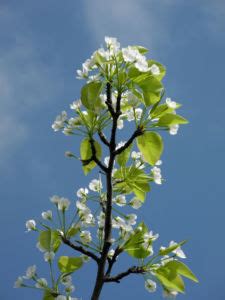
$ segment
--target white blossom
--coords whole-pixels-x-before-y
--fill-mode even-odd
[[[101,228],[103,228],[105,223],[105,213],[101,211],[99,216],[97,216],[98,222],[98,226]]]
[[[144,234],[144,242],[147,243],[154,241],[157,239],[158,239],[159,235],[160,234],[155,234],[154,236],[153,231],[151,231],[149,232]]]
[[[136,57],[135,67],[141,72],[145,72],[149,71],[148,62],[147,63],[146,57],[140,54]]]
[[[49,262],[53,260],[55,256],[55,253],[52,251],[48,252],[45,252],[44,255],[44,260],[47,262]]]
[[[156,290],[156,286],[157,288],[156,282],[152,281],[151,279],[147,279],[145,282],[145,287],[148,291],[149,292],[155,292]]]
[[[87,244],[91,242],[92,240],[92,239],[90,231],[88,231],[84,230],[86,231],[81,231],[80,236],[82,243]]]
[[[78,100],[72,102],[74,103],[70,104],[70,108],[73,110],[78,110],[81,106],[82,104],[80,99]]]
[[[162,164],[162,160],[158,160],[155,164],[157,166],[163,165]]]
[[[73,293],[75,290],[75,286],[73,285],[68,285],[70,286],[66,286],[65,289],[66,293]]]
[[[108,156],[107,155],[104,159],[104,163],[108,168],[109,162],[110,157]]]
[[[178,292],[174,290],[175,291],[170,290],[172,291],[166,290],[164,290],[163,293],[163,297],[166,298],[175,299],[178,294]]]
[[[21,277],[20,275],[15,282],[14,284],[14,288],[19,288],[24,286],[23,279],[22,275]]]
[[[43,211],[41,215],[44,220],[51,220],[52,218],[52,211],[50,210],[44,212]]]
[[[105,38],[105,42],[111,53],[112,51],[112,54],[116,54],[118,51],[120,47],[120,43],[117,40],[117,38],[111,37],[106,36]]]
[[[40,242],[37,242],[36,247],[37,247],[39,251],[44,252],[45,252],[45,249],[41,246]]]
[[[77,192],[77,196],[80,198],[85,198],[89,192],[87,188],[80,188]]]
[[[116,250],[112,249],[110,251],[109,249],[108,256],[108,257],[112,259],[113,255],[114,256],[115,251]]]
[[[135,120],[135,117],[138,122],[141,118],[142,114],[142,110],[141,108],[138,108],[134,109],[129,109],[126,113],[127,119],[129,122]]]
[[[122,52],[123,58],[125,62],[134,62],[138,56],[140,54],[138,50],[133,48],[134,47],[129,46],[126,48],[122,48]]]
[[[153,64],[149,69],[153,75],[157,75],[156,76],[160,74],[160,71],[159,67],[155,64]]]
[[[60,280],[63,285],[68,286],[72,285],[72,276],[70,275],[66,275],[68,276],[63,276]]]
[[[70,201],[66,198],[62,197],[58,203],[58,209],[63,211],[68,210],[70,203]]]
[[[89,189],[93,191],[98,192],[102,189],[102,184],[101,180],[93,179],[89,184]]]
[[[172,135],[176,135],[178,131],[179,127],[179,125],[177,124],[173,124],[175,125],[171,125],[169,131],[170,134]]]
[[[36,273],[36,265],[31,265],[33,266],[28,267],[26,271],[26,276],[24,276],[24,278],[29,279],[31,279],[35,277]]]
[[[171,98],[166,98],[166,100],[165,100],[168,107],[174,109],[176,109],[177,105],[177,103],[176,102],[171,100]]]
[[[33,219],[29,220],[26,222],[26,225],[27,231],[36,230],[36,224],[35,220],[31,220]]]
[[[45,288],[48,286],[47,280],[44,278],[41,278],[37,279],[37,281],[35,285],[36,288],[44,289]]]
[[[131,154],[131,158],[135,160],[138,159],[142,159],[142,153],[140,152],[132,151]]]
[[[162,182],[161,169],[155,166],[154,166],[151,171],[152,171],[154,182],[157,184],[162,184]]]
[[[64,123],[67,119],[67,115],[66,111],[62,111],[60,115],[57,116],[53,124],[52,123],[52,127],[54,131],[58,131],[64,127]]]
[[[113,202],[119,206],[121,206],[121,207],[126,205],[126,197],[123,195],[117,195],[113,200]]]
[[[142,201],[138,200],[140,199],[134,198],[130,201],[129,205],[130,204],[134,209],[139,209],[142,205],[143,204]]]
[[[130,214],[126,216],[126,218],[128,225],[135,225],[136,223],[137,215],[135,214]]]
[[[180,246],[179,247],[172,251],[177,256],[184,259],[186,258],[186,256]],[[169,247],[176,245],[177,245],[177,243],[173,241],[171,241],[169,245]]]
[[[60,201],[60,197],[56,195],[55,195],[51,197],[50,196],[50,201],[55,204],[58,205],[59,201]]]
[[[122,130],[124,126],[124,122],[123,119],[119,118],[117,121],[117,128],[121,130],[121,128]]]

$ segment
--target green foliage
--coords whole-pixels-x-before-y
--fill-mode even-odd
[[[52,292],[46,291],[45,290],[43,297],[43,299],[41,300],[53,300],[56,298],[50,293]]]
[[[137,145],[142,154],[143,154],[144,158],[150,165],[154,166],[157,161],[159,160],[163,150],[163,142],[161,137],[158,133],[152,132],[144,132],[144,134],[138,137],[137,140]]]
[[[82,103],[86,108],[90,110],[97,111],[102,107],[102,104],[100,99],[99,96],[101,92],[102,88],[102,83],[100,82],[90,82],[83,86],[82,90],[81,91],[81,99]]]
[[[46,249],[44,250],[49,252],[52,251],[57,252],[57,251],[61,244],[61,239],[57,231],[56,230],[52,230],[48,229],[50,230],[41,231],[39,237],[39,241],[41,248]]]
[[[82,140],[80,147],[80,155],[83,162],[92,158],[92,152],[90,140],[89,138],[86,138]],[[83,170],[85,175],[87,175],[96,165],[96,163],[92,160],[87,164],[83,163]],[[102,152],[100,144],[96,141],[94,141],[94,145],[96,150],[96,156],[99,160],[101,158],[101,154]]]
[[[166,114],[161,117],[160,118],[156,125],[159,126],[169,126],[179,124],[186,124],[189,122],[186,119],[176,114],[170,113],[168,113]]]
[[[166,70],[165,66],[164,66],[158,62],[154,60],[148,60],[148,66],[151,67],[153,65],[155,65],[159,67],[160,73],[159,75],[154,75],[157,79],[161,81],[164,77],[166,73]]]
[[[132,146],[131,144],[130,146],[117,156],[116,159],[117,163],[121,166],[125,166],[126,164],[129,159],[130,153]]]
[[[159,254],[160,255],[162,256],[170,254],[171,252],[175,250],[187,242],[185,240],[179,243],[175,244],[173,244],[173,245],[166,248],[162,250],[163,249],[160,249]]]
[[[83,264],[83,261],[81,257],[75,257],[61,256],[58,261],[58,265],[59,269],[62,273],[68,273],[73,272],[81,268]]]
[[[144,201],[146,196],[146,192],[150,191],[149,178],[150,178],[144,171],[133,166],[129,167],[122,167],[116,171],[114,175],[115,181],[114,186],[114,190],[121,193],[125,194],[129,194],[133,192],[137,197],[139,200]]]
[[[148,232],[148,229],[146,225],[142,222],[142,223],[138,225],[138,226],[131,235],[128,239],[126,243],[124,244],[123,249],[131,256],[135,258],[141,259],[145,258],[149,255],[151,251],[147,249],[143,246],[144,238],[144,234]]]

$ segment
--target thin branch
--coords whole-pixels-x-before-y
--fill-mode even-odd
[[[109,277],[105,277],[104,281],[107,282],[113,282],[120,283],[120,280],[124,278],[125,277],[129,276],[131,274],[142,274],[146,272],[146,270],[142,267],[134,266],[130,268],[127,271],[123,272],[120,273],[115,276]]]
[[[121,153],[125,150],[131,145],[135,138],[143,134],[144,132],[144,130],[140,127],[138,127],[127,142],[121,147],[114,152],[115,155],[117,155]]]
[[[71,241],[67,239],[63,236],[61,236],[61,238],[64,244],[68,245],[68,246],[77,251],[82,253],[83,254],[88,256],[94,260],[95,260],[98,264],[100,260],[98,256],[97,256],[92,252],[88,250],[87,250],[81,246],[76,245],[71,242]]]
[[[106,86],[106,90],[107,100],[105,101],[105,105],[106,104],[111,115],[113,117],[115,116],[115,112],[112,104],[111,93],[111,84],[108,82]]]
[[[123,252],[123,249],[118,246],[115,250],[113,257],[110,259],[108,259],[108,268],[106,272],[106,276],[109,276],[111,272],[113,266],[116,261],[117,257]]]
[[[98,134],[102,142],[109,147],[110,145],[110,144],[106,137],[102,131],[98,131]]]

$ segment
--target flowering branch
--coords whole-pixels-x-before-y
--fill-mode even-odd
[[[133,266],[134,267],[130,267],[127,271],[123,272],[120,273],[115,276],[111,277],[107,277],[107,275],[104,280],[106,282],[113,282],[120,283],[120,280],[124,278],[125,277],[129,276],[131,274],[142,274],[146,273],[146,271],[143,267]]]
[[[101,140],[105,145],[109,147],[110,145],[110,144],[103,132],[99,131],[98,130],[98,134]]]

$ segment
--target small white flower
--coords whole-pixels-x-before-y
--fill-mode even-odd
[[[98,222],[98,226],[101,228],[103,228],[105,223],[105,214],[101,211],[100,215],[98,217],[97,215]]]
[[[52,251],[44,253],[44,260],[47,262],[49,262],[53,260],[55,256],[55,253]]]
[[[59,201],[60,201],[60,197],[56,195],[55,195],[51,197],[50,196],[50,201],[55,204],[58,205]]]
[[[142,205],[143,204],[142,201],[138,200],[140,199],[134,198],[130,201],[129,205],[130,204],[134,209],[139,209]]]
[[[122,48],[122,52],[123,58],[125,62],[134,62],[138,56],[140,54],[138,50],[133,48],[130,46],[126,47],[128,48]]]
[[[121,128],[122,130],[124,126],[124,122],[123,119],[119,118],[117,121],[117,128],[121,130]]]
[[[68,126],[69,127],[65,127],[62,132],[64,134],[68,136],[73,134],[73,128],[72,128]]]
[[[179,127],[179,125],[177,124],[173,124],[175,125],[171,125],[169,131],[170,134],[172,135],[176,135],[178,131]]]
[[[104,163],[108,168],[109,162],[110,157],[108,156],[104,158]]]
[[[88,231],[81,231],[80,236],[82,243],[87,244],[91,242],[92,240],[91,233]]]
[[[70,108],[73,110],[78,110],[81,106],[82,104],[80,99],[75,101],[71,104],[70,103]]]
[[[66,111],[62,111],[60,115],[57,116],[53,124],[52,123],[52,127],[54,131],[58,131],[64,127],[64,123],[67,119],[67,115]]]
[[[135,225],[136,223],[137,215],[135,214],[130,214],[126,216],[126,218],[128,225]]]
[[[65,153],[65,157],[71,158],[75,156],[74,155],[71,151],[66,151]]]
[[[142,155],[141,152],[132,151],[131,154],[131,158],[135,160],[138,159],[142,159]]]
[[[66,286],[72,285],[72,277],[69,275],[65,276],[63,276],[60,281],[61,281],[62,284]]]
[[[168,107],[174,109],[176,109],[177,105],[177,103],[176,102],[171,100],[171,98],[166,98],[166,100],[165,100]]]
[[[89,183],[89,189],[95,192],[99,192],[102,188],[102,182],[100,180],[94,179]]]
[[[14,284],[14,288],[19,288],[24,286],[23,281],[23,277],[21,276],[19,276],[15,282]]]
[[[117,204],[118,206],[122,206],[121,207],[126,205],[126,197],[123,195],[117,195],[113,200],[113,202]]]
[[[149,232],[144,234],[144,242],[148,243],[156,240],[157,238],[158,240],[159,234],[155,234],[154,236],[153,231],[151,231]]]
[[[110,50],[110,52],[111,50],[113,54],[116,54],[118,51],[120,47],[120,43],[117,40],[117,38],[111,37],[106,36],[105,38],[105,42],[108,48],[109,46]]]
[[[163,293],[163,297],[166,298],[175,299],[178,294],[178,293],[179,292],[175,291],[164,290]]]
[[[116,151],[117,150],[122,147],[127,143],[123,141],[122,141],[118,143],[116,147]]]
[[[36,224],[35,220],[28,220],[26,223],[26,225],[27,231],[36,230]]]
[[[141,108],[137,108],[135,109],[131,109],[127,111],[126,116],[127,114],[127,119],[129,122],[135,120],[135,117],[138,122],[141,118],[143,110]]]
[[[150,279],[147,279],[145,282],[145,287],[148,291],[149,292],[155,292],[156,291],[156,287],[157,287],[156,283]]]
[[[73,293],[75,290],[75,286],[73,285],[69,285],[68,287],[67,285],[65,289],[66,293]]]
[[[163,165],[162,164],[162,160],[158,160],[155,164],[157,166]]]
[[[108,252],[108,257],[112,259],[113,255],[114,256],[115,251],[116,250],[112,249]]]
[[[87,188],[80,188],[77,192],[77,196],[80,198],[85,198],[89,192]]]
[[[41,213],[43,214],[41,214],[43,219],[46,220],[51,220],[52,218],[52,211],[50,210],[46,211]]]
[[[36,273],[36,265],[31,265],[33,266],[28,267],[26,271],[26,276],[24,276],[24,278],[29,279],[31,279],[35,277]]]
[[[66,198],[62,197],[58,203],[58,210],[60,210],[64,211],[68,209],[70,204],[70,201]]]
[[[77,202],[76,200],[76,206],[79,210],[84,211],[87,209],[88,209],[85,203],[82,202],[78,200]]]
[[[145,72],[149,71],[148,62],[147,63],[146,57],[140,54],[136,57],[135,67],[141,72]]]
[[[35,285],[36,288],[44,289],[45,288],[48,286],[47,280],[44,278],[41,278],[37,279],[37,281]]]
[[[159,67],[155,64],[153,64],[149,69],[153,75],[157,75],[156,76],[160,74],[160,71]]]
[[[151,171],[152,171],[154,182],[157,184],[162,184],[162,182],[161,169],[155,166],[156,167],[153,167]]]
[[[177,256],[181,258],[185,259],[186,257],[185,253],[183,251],[180,246],[179,247],[172,251]],[[171,241],[169,245],[169,247],[174,246],[172,245],[177,245],[177,243],[173,241]]]

